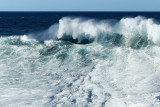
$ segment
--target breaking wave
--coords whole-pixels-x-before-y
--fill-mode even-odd
[[[112,22],[114,21],[112,20],[105,20],[101,21],[93,19],[75,18],[65,17],[59,20],[59,24],[55,24],[52,26],[47,30],[46,31],[34,34],[27,35],[27,37],[22,37],[22,39],[26,38],[30,38],[35,39],[39,41],[52,40],[56,40],[69,41],[73,43],[82,44],[86,44],[94,42],[96,42],[107,45],[113,44],[120,45],[118,46],[124,45],[128,47],[137,48],[143,47],[147,46],[151,44],[160,45],[160,35],[159,37],[160,31],[160,25],[154,22],[153,19],[148,19],[138,16],[140,17],[130,18],[124,18],[119,21]]]
[[[29,34],[30,35],[1,37],[0,40],[0,84],[0,106],[10,106],[14,107],[21,106],[34,107],[62,106],[73,107],[77,106],[82,107],[97,107],[102,106],[115,107],[119,106],[126,107],[159,106],[160,94],[160,77],[160,25],[153,20],[138,16],[134,18],[123,18],[119,21],[115,20],[102,20],[78,18],[65,17],[59,20],[59,23],[53,25],[48,29],[42,32]]]

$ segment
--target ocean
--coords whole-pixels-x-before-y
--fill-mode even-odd
[[[156,107],[160,106],[160,12],[0,12],[0,106],[3,107]]]

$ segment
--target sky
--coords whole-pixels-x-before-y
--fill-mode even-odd
[[[160,0],[0,0],[0,11],[160,11]]]

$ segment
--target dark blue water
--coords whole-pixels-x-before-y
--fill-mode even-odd
[[[48,29],[50,26],[54,24],[59,22],[59,20],[63,17],[68,17],[66,16],[73,17],[79,17],[95,19],[104,20],[108,19],[119,20],[125,17],[130,17],[143,16],[147,18],[152,18],[156,20],[159,24],[160,16],[160,12],[0,12],[0,35],[8,35],[6,36],[13,35],[21,35],[26,34],[33,33]]]

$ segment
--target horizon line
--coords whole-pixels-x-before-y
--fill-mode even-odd
[[[160,11],[0,11],[1,12],[160,12]]]

